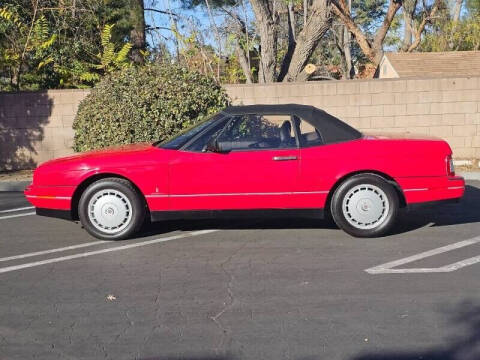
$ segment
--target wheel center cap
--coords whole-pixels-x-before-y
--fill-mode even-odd
[[[360,212],[367,212],[371,210],[372,208],[372,206],[371,201],[370,201],[367,199],[363,199],[361,200],[360,200],[357,207]]]
[[[107,217],[113,217],[117,214],[117,210],[115,206],[111,204],[107,204],[103,206],[102,213]]]

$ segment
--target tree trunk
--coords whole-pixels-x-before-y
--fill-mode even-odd
[[[245,76],[247,83],[253,83],[253,78],[251,68],[250,57],[249,36],[247,26],[247,19],[245,11],[244,14],[244,20],[241,19],[236,13],[232,12],[225,8],[220,8],[229,15],[234,22],[234,26],[233,29],[229,29],[229,31],[239,35],[235,42],[235,52],[237,56],[240,66]],[[242,35],[245,36],[246,44],[246,52],[242,47],[239,40]]]
[[[294,81],[306,78],[306,77],[301,74],[305,66],[319,42],[331,26],[331,18],[329,8],[328,0],[316,0],[310,9],[310,15],[303,29],[297,36],[295,50],[293,54],[289,65],[287,75],[280,81]]]
[[[343,37],[344,35],[343,46],[343,50],[345,58],[346,74],[345,74],[347,79],[353,79],[355,76],[355,71],[351,54],[351,35],[347,28],[345,26]]]
[[[268,83],[275,82],[276,78],[276,63],[277,41],[277,28],[276,20],[277,14],[270,7],[269,0],[251,0],[252,8],[256,19],[257,29],[260,39],[260,46],[261,50],[260,55],[259,80]]]
[[[145,22],[144,15],[144,5],[143,0],[131,0],[131,6],[130,19],[132,24],[132,28],[130,32],[130,41],[132,45],[131,56],[134,63],[139,64],[144,64],[144,57],[140,52],[146,50]]]
[[[217,63],[217,81],[220,82],[220,63],[222,56],[222,45],[220,35],[218,29],[214,20],[210,5],[208,0],[205,0],[205,2],[207,9],[211,25],[212,26],[216,36],[218,48],[219,57],[219,61]]]
[[[259,51],[258,56],[259,59],[258,64],[258,74],[257,72],[258,79],[258,83],[263,83],[267,82],[265,80],[264,74],[263,67],[261,59],[261,47],[259,47]]]
[[[417,3],[417,0],[405,0],[403,3],[403,8],[404,30],[404,35],[401,50],[406,52],[412,44],[413,38],[413,19]]]
[[[340,55],[342,71],[342,79],[348,79],[350,78],[349,73],[349,71],[346,59],[345,52],[345,32],[348,31],[344,26],[340,26],[342,27],[338,27],[338,33],[335,32],[335,44]]]
[[[296,33],[295,28],[296,22],[294,8],[293,0],[289,0],[288,5],[288,18],[289,34],[289,38],[290,40],[290,36],[293,40],[294,43],[296,38]]]
[[[285,77],[288,71],[288,68],[291,62],[292,57],[295,50],[296,45],[295,24],[295,18],[293,8],[293,1],[290,0],[288,4],[288,11],[287,15],[288,25],[288,47],[287,52],[283,60],[280,72],[278,76],[278,81],[282,81]]]
[[[250,85],[253,81],[253,80],[250,67],[248,61],[247,56],[246,56],[244,51],[241,47],[240,44],[237,43],[235,47],[235,51],[241,68],[246,78],[246,83]]]
[[[344,26],[343,31],[343,49],[345,65],[346,75],[345,73],[347,79],[353,79],[355,75],[355,71],[354,69],[353,62],[351,54],[351,43],[352,37],[346,26]],[[348,9],[350,15],[351,13],[351,4],[352,0],[348,0]]]
[[[460,17],[463,0],[456,0],[454,8],[453,19],[454,22],[458,22]]]
[[[404,51],[408,50],[412,43],[412,35],[413,37],[412,30],[412,19],[409,14],[405,11],[403,12],[404,26],[404,35],[402,43],[402,46],[401,50]]]
[[[382,24],[375,34],[373,41],[370,41],[362,30],[354,21],[349,13],[344,0],[332,0],[332,8],[334,12],[342,21],[348,29],[354,36],[356,41],[364,54],[370,61],[376,65],[379,64],[383,56],[383,44],[386,35],[394,18],[396,13],[402,5],[402,2],[397,0],[390,0],[386,14]]]
[[[415,35],[415,40],[407,50],[407,52],[411,52],[417,48],[420,44],[421,40],[421,36],[423,32],[428,21],[432,18],[433,18],[437,11],[442,0],[435,0],[435,2],[432,7],[429,14],[424,14],[422,21],[417,29],[416,28]]]

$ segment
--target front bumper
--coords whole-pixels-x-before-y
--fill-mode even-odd
[[[411,204],[449,200],[458,200],[463,197],[465,190],[465,182],[463,178],[459,176],[443,176],[439,177],[412,177],[395,179],[400,186],[404,194],[407,205]]]
[[[75,186],[35,186],[32,184],[25,189],[24,193],[28,201],[34,206],[38,208],[62,210],[71,210],[71,204],[73,195],[75,190]]]

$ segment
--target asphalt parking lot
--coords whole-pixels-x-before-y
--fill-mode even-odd
[[[178,360],[295,359],[398,360],[430,359],[439,360],[479,360],[480,353],[480,182],[470,181],[463,203],[431,207],[403,213],[393,235],[376,239],[355,239],[323,222],[303,219],[175,222],[159,223],[145,228],[141,236],[130,241],[104,242],[90,237],[79,224],[35,216],[21,193],[0,193],[0,359],[139,359]]]

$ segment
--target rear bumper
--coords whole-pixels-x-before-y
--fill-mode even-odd
[[[419,210],[431,207],[439,206],[440,205],[457,204],[461,202],[461,198],[455,198],[453,199],[439,200],[427,202],[412,203],[407,205],[406,210],[408,211]]]
[[[72,197],[75,190],[75,186],[35,186],[32,184],[25,189],[24,193],[28,201],[34,206],[38,208],[62,210],[70,210]]]
[[[407,205],[421,203],[433,202],[445,200],[458,200],[463,197],[465,190],[465,182],[463,178],[459,176],[450,177],[446,176],[440,177],[417,177],[399,178],[395,179],[400,186],[404,194]]]

